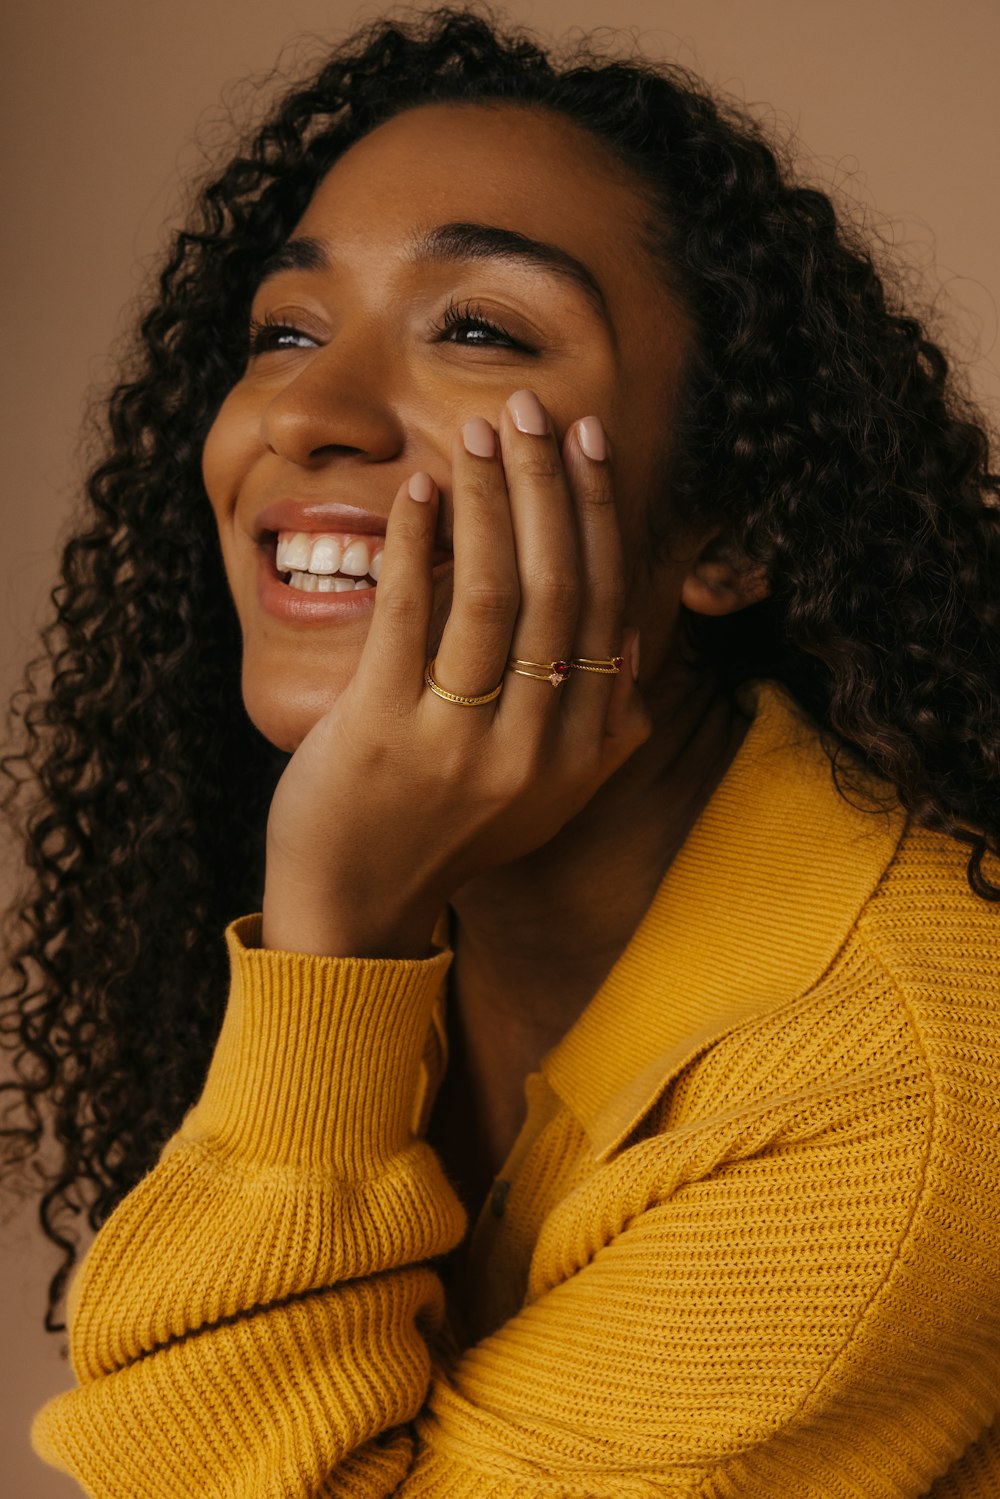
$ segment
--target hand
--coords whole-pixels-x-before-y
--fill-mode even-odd
[[[492,456],[470,450],[459,436],[453,454],[454,584],[451,608],[436,655],[435,681],[452,692],[472,696],[504,683],[496,700],[473,708],[441,700],[424,683],[433,597],[432,568],[439,495],[428,478],[402,485],[391,510],[372,622],[354,679],[297,748],[277,787],[269,816],[264,945],[341,956],[404,957],[425,955],[436,918],[452,894],[475,875],[522,856],[549,841],[650,734],[650,723],[634,683],[622,624],[623,562],[609,464],[586,457],[576,422],[560,447],[536,399],[521,391],[504,407]],[[623,649],[627,660],[618,676],[573,671],[559,688],[506,670],[511,657],[537,662],[608,657]],[[539,434],[517,430],[511,407],[540,416],[547,430]],[[493,428],[480,418],[465,427],[480,450],[489,447]]]

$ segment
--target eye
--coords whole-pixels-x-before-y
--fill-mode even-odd
[[[317,341],[313,336],[294,326],[265,316],[262,320],[251,318],[249,328],[249,354],[251,358],[273,350],[297,348],[316,347]]]
[[[460,305],[450,301],[435,329],[439,342],[451,343],[466,347],[499,347],[530,354],[536,351],[517,339],[497,322],[485,316],[478,304],[468,302]]]

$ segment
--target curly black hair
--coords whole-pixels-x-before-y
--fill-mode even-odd
[[[289,235],[321,177],[347,147],[394,114],[431,101],[496,101],[559,112],[602,139],[647,194],[658,261],[697,330],[679,424],[670,506],[680,519],[720,525],[731,546],[768,574],[771,596],[734,620],[690,622],[694,645],[729,688],[752,676],[779,680],[821,725],[841,776],[857,761],[877,772],[915,819],[969,843],[969,883],[982,898],[1000,898],[981,867],[1000,839],[1000,636],[996,582],[1000,574],[1000,479],[990,471],[985,427],[956,391],[944,354],[889,297],[870,255],[820,191],[796,184],[757,124],[714,98],[684,69],[585,49],[559,57],[479,12],[441,10],[407,22],[382,21],[340,46],[308,84],[288,94],[246,148],[200,191],[190,226],[178,234],[141,330],[132,374],[110,397],[106,455],[87,483],[88,518],[65,548],[44,655],[14,702],[20,740],[5,762],[8,807],[26,834],[30,886],[18,907],[0,1036],[15,1056],[4,1134],[12,1162],[44,1161],[41,1223],[64,1257],[50,1288],[50,1328],[75,1254],[74,1217],[84,1210],[95,1228],[153,1161],[200,1088],[226,996],[223,926],[260,901],[265,813],[282,760],[250,725],[239,698],[239,637],[200,473],[201,445],[224,396],[243,371],[249,306],[262,266]],[[669,542],[663,516],[650,514],[654,540]]]

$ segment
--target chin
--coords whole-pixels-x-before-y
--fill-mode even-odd
[[[243,697],[247,713],[255,727],[270,743],[283,752],[292,753],[318,721],[333,705],[340,692],[330,684],[325,684],[322,690],[288,686],[281,689],[262,683],[244,672]]]

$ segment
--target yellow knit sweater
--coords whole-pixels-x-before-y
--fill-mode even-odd
[[[411,962],[323,959],[259,950],[253,917],[231,930],[233,993],[204,1092],[156,1168],[125,1200],[100,1234],[72,1289],[72,1354],[79,1387],[48,1404],[36,1420],[36,1449],[102,1499],[283,1499],[287,1496],[671,1496],[768,1499],[997,1499],[1000,1494],[1000,913],[968,892],[962,848],[888,813],[862,813],[836,795],[823,751],[779,694],[764,690],[752,729],[621,959],[576,1024],[527,1082],[528,1119],[469,1243],[465,1333],[447,1312],[439,1268],[466,1231],[461,1209],[421,1131],[440,1069],[440,994],[449,956]]]

